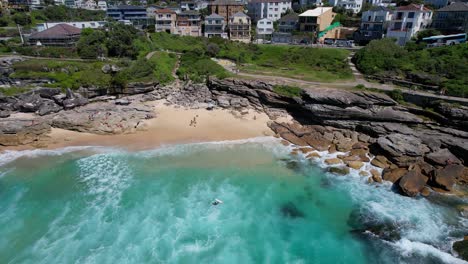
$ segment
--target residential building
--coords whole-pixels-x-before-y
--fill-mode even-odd
[[[460,2],[456,2],[437,10],[434,15],[432,26],[440,31],[445,34],[450,34],[455,33],[464,32],[468,33],[468,3]]]
[[[386,7],[382,6],[374,6],[369,10],[362,13],[361,23],[358,31],[354,34],[354,38],[355,42],[361,44],[359,45],[364,45],[371,41],[371,40],[383,38],[386,32],[389,23],[392,17],[392,10]]]
[[[444,7],[448,5],[448,0],[424,0],[424,4],[426,5],[430,5],[434,8],[438,9]]]
[[[81,21],[77,22],[52,22],[38,23],[36,27],[37,31],[40,32],[56,26],[61,24],[65,24],[71,26],[81,29],[88,28],[96,29],[104,27],[107,23],[106,21]]]
[[[266,18],[273,21],[277,21],[281,18],[282,14],[286,13],[287,10],[292,8],[291,4],[291,0],[252,0],[247,4],[248,14],[252,19],[255,22],[260,20]]]
[[[181,1],[180,4],[180,10],[183,11],[192,10],[196,10],[196,5],[195,1],[191,0],[187,1]]]
[[[373,6],[383,6],[387,7],[392,6],[396,6],[396,2],[395,4],[392,0],[367,0],[364,2],[371,4]]]
[[[217,0],[213,1],[208,4],[208,9],[210,13],[215,13],[221,16],[226,20],[224,21],[230,21],[231,17],[235,14],[239,12],[244,12],[244,7],[243,3],[235,1],[236,0]]]
[[[332,7],[318,7],[311,10],[307,10],[307,11],[299,15],[299,21],[300,31],[302,32],[318,34],[321,31],[325,30],[329,26],[330,26],[335,16],[335,12],[332,12]]]
[[[199,11],[189,10],[188,11],[184,11],[177,14],[176,25],[176,30],[174,33],[179,35],[186,36],[202,36],[201,31],[201,17]]]
[[[329,4],[333,6],[336,6],[344,8],[344,9],[353,11],[353,13],[359,13],[363,5],[363,0],[330,0]]]
[[[278,20],[278,31],[274,32],[272,37],[272,41],[276,43],[291,43],[292,41],[292,32],[300,30],[299,29],[299,15],[296,13],[289,13]]]
[[[107,2],[105,1],[98,1],[97,4],[97,9],[105,11],[107,10]]]
[[[425,29],[431,24],[432,15],[432,11],[422,5],[410,4],[410,5],[398,7],[394,13],[387,29],[387,33],[386,37],[391,38],[396,38],[399,45],[405,45],[407,41],[417,34],[418,31]]]
[[[322,4],[322,0],[299,0],[299,3],[300,7],[308,7],[313,5],[317,6],[321,6]]]
[[[148,24],[148,20],[146,8],[141,6],[133,6],[124,5],[120,6],[110,7],[107,10],[107,16],[117,21],[123,21],[121,22],[127,21],[131,22],[134,26],[145,26]]]
[[[59,24],[55,26],[40,32],[34,33],[28,37],[28,41],[31,45],[46,46],[74,46],[79,39],[81,33],[81,29],[65,24]]]
[[[165,32],[173,34],[176,32],[176,25],[177,17],[176,13],[172,10],[168,9],[160,9],[154,11],[155,27],[155,32]]]
[[[274,31],[273,21],[269,19],[265,18],[264,18],[257,21],[256,33],[257,39],[259,39],[270,40]]]
[[[230,17],[229,24],[229,36],[231,40],[235,41],[239,41],[243,42],[248,43],[251,41],[251,24],[250,17],[246,15],[246,14],[242,12],[239,12],[234,14]]]
[[[204,36],[208,38],[213,37],[219,37],[227,39],[228,38],[228,34],[226,32],[226,23],[223,17],[215,13],[205,17],[204,24]]]

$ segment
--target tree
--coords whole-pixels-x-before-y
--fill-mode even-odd
[[[22,25],[20,26],[25,26],[31,24],[31,18],[28,14],[24,13],[15,13],[13,16],[13,21],[17,24]]]
[[[121,57],[126,57],[135,58],[137,54],[136,48],[133,44],[134,39],[136,39],[137,35],[137,30],[132,26],[126,25],[119,23],[111,23],[109,25],[108,38],[106,44],[107,49],[110,56]]]
[[[103,31],[90,29],[83,29],[81,35],[80,39],[77,44],[77,52],[81,58],[90,59],[95,59],[101,56],[105,56],[107,52],[107,49],[105,45],[106,37],[105,33]]]
[[[219,46],[215,43],[208,43],[206,47],[206,52],[207,52],[209,56],[214,57],[218,54],[220,50]]]
[[[427,29],[418,32],[416,37],[417,41],[421,41],[424,38],[437,35],[441,35],[441,32],[435,29]]]

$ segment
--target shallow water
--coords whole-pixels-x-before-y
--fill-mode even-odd
[[[369,185],[356,173],[346,176],[331,175],[323,172],[321,163],[312,164],[300,157],[291,158],[287,149],[270,137],[243,141],[180,145],[133,153],[113,149],[85,148],[70,148],[57,151],[39,151],[9,152],[0,155],[0,263],[290,263],[465,263],[450,254],[451,242],[463,236],[468,225],[449,204],[467,203],[456,198],[445,198],[448,202],[434,204],[426,199],[407,198],[393,193],[387,185]],[[393,228],[399,237],[391,242],[354,230],[368,227],[370,222],[374,226],[384,224]],[[216,197],[225,203],[216,206],[210,205]]]

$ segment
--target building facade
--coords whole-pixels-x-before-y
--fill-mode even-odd
[[[296,13],[289,13],[278,20],[278,31],[274,32],[272,37],[272,41],[276,43],[292,43],[293,38],[292,37],[292,33],[299,30],[299,15]]]
[[[208,38],[213,37],[220,37],[226,39],[228,38],[228,34],[226,32],[226,23],[223,17],[217,14],[212,14],[210,15],[205,17],[204,24],[204,36]]]
[[[36,27],[37,31],[40,32],[45,30],[56,26],[60,24],[64,24],[75,27],[81,29],[90,28],[95,29],[102,28],[108,23],[105,21],[80,21],[78,22],[52,22],[38,23]]]
[[[387,29],[386,37],[391,38],[396,38],[398,45],[405,45],[407,41],[408,41],[420,31],[425,29],[429,27],[431,23],[432,17],[432,11],[422,5],[411,4],[407,6],[402,6],[398,7],[396,11],[394,11],[392,18]]]
[[[258,20],[256,26],[256,33],[257,39],[270,40],[274,31],[273,21],[269,19],[265,18]]]
[[[133,25],[138,26],[146,26],[148,23],[148,18],[146,8],[141,6],[117,6],[113,7],[109,7],[107,10],[107,16],[117,21],[128,21],[132,23]]]
[[[236,0],[216,0],[214,1],[209,3],[208,6],[208,10],[211,14],[215,13],[221,16],[226,20],[224,21],[230,21],[230,18],[235,14],[239,12],[243,12],[244,11],[244,7],[243,3],[235,1]]]
[[[312,33],[317,33],[324,30],[329,26],[330,26],[335,16],[335,12],[332,12],[332,7],[318,7],[311,10],[307,10],[307,11],[299,15],[299,24],[301,32]]]
[[[176,30],[176,23],[177,17],[176,12],[173,11],[169,9],[160,9],[154,11],[155,27],[155,32],[165,32],[173,34]]]
[[[248,11],[248,14],[254,22],[258,21],[265,18],[273,21],[277,21],[281,18],[282,14],[286,13],[287,10],[292,8],[291,0],[253,0],[248,3],[247,7]]]
[[[341,7],[347,10],[352,10],[354,14],[355,13],[359,13],[362,8],[363,4],[363,0],[330,0],[329,4],[333,6],[336,6]]]
[[[249,17],[245,14],[243,12],[239,12],[233,15],[232,15],[229,21],[229,38],[234,41],[239,41],[243,42],[248,43],[251,41],[251,21]]]
[[[371,40],[383,38],[386,32],[388,24],[391,20],[392,16],[392,10],[386,7],[382,6],[374,6],[369,10],[362,13],[361,23],[358,31],[354,35],[354,40],[361,45],[364,45],[371,41]]]
[[[460,2],[455,2],[436,11],[433,19],[432,26],[440,31],[445,34],[461,33],[463,32],[468,33],[468,3]]]
[[[201,31],[201,17],[199,12],[198,11],[188,10],[189,11],[184,11],[177,14],[176,25],[176,31],[173,33],[175,34],[183,36],[192,36],[197,37],[202,36]]]

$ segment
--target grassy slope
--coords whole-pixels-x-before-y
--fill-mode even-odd
[[[177,52],[186,52],[195,51],[199,53],[207,50],[207,46],[215,44],[220,49],[214,57],[230,59],[241,64],[241,69],[248,72],[269,75],[276,75],[301,79],[312,81],[320,81],[331,82],[337,80],[348,80],[353,78],[352,73],[347,63],[347,58],[350,51],[338,49],[324,49],[286,46],[260,45],[246,44],[215,38],[210,39],[190,37],[181,37],[164,33],[156,33],[151,36],[153,49],[158,49],[169,50]]]

